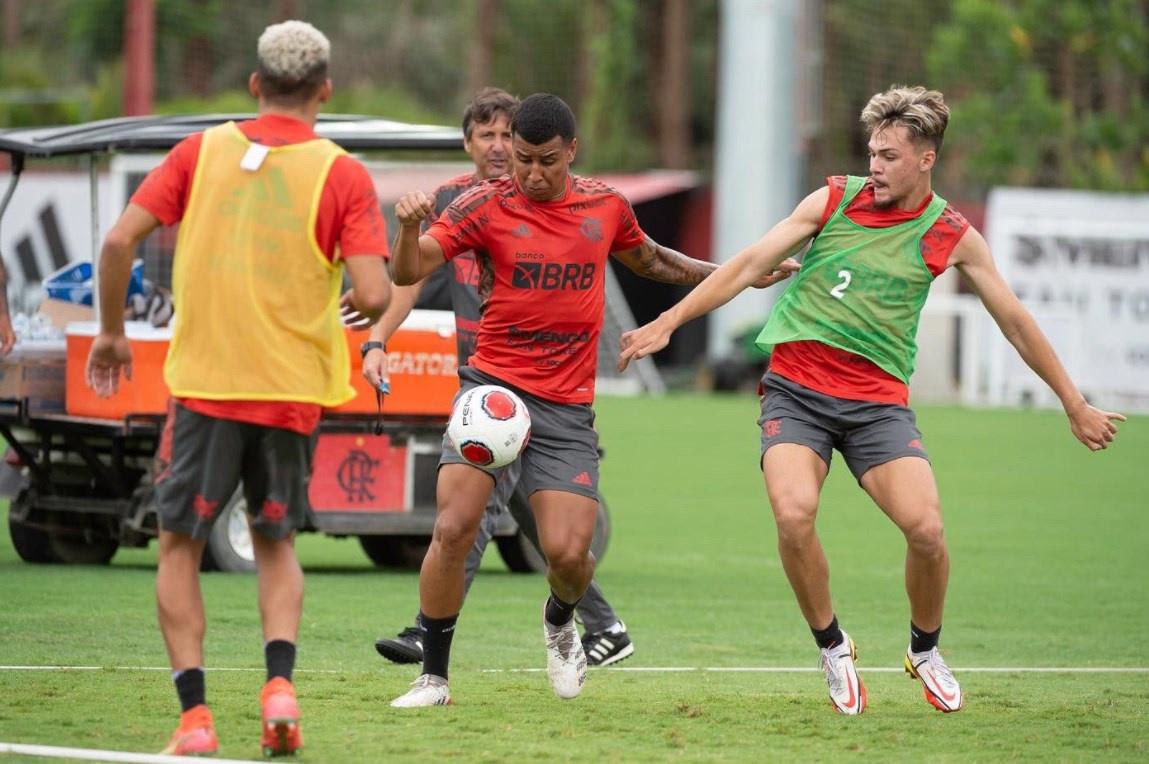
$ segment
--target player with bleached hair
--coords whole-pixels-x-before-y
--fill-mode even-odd
[[[984,238],[953,207],[932,191],[932,176],[950,114],[941,92],[897,86],[872,97],[860,116],[869,138],[870,177],[835,176],[805,199],[759,241],[740,252],[690,294],[651,323],[623,335],[620,366],[664,348],[676,327],[724,304],[812,239],[797,279],[777,303],[756,343],[773,354],[761,385],[761,465],[776,524],[781,562],[817,644],[833,707],[843,714],[858,715],[866,708],[866,690],[855,669],[856,647],[838,622],[830,597],[828,564],[814,524],[833,449],[839,450],[860,485],[902,532],[906,540],[905,585],[910,604],[910,642],[903,665],[908,673],[921,681],[926,700],[942,712],[958,711],[964,702],[961,688],[937,648],[950,566],[936,483],[913,412],[908,408],[908,382],[914,368],[917,323],[933,279],[950,267],[958,268],[1022,358],[1059,396],[1074,436],[1094,452],[1108,447],[1123,416],[1091,407],[1069,377],[1042,331],[997,271]]]
[[[303,598],[303,576],[294,549],[294,533],[307,521],[307,486],[314,434],[323,409],[354,397],[340,311],[350,319],[379,317],[390,297],[385,226],[367,169],[313,131],[319,110],[333,91],[327,72],[331,46],[323,33],[303,21],[289,21],[267,27],[258,40],[258,66],[248,84],[259,105],[258,119],[214,127],[181,141],[146,179],[104,241],[100,263],[101,330],[88,359],[87,382],[102,396],[116,392],[120,371],[130,373],[131,355],[120,310],[136,246],[157,226],[181,223],[173,265],[173,294],[178,317],[164,371],[173,400],[157,456],[155,493],[159,517],[158,614],[182,711],[180,724],[163,753],[210,756],[218,746],[212,715],[206,703],[203,645],[205,618],[198,568],[213,524],[242,479],[256,561],[267,679],[261,694],[263,750],[270,755],[292,754],[302,748],[299,708],[291,681]],[[340,298],[344,270],[353,287]]]

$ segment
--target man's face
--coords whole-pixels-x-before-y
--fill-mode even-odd
[[[561,198],[566,191],[569,167],[575,156],[577,147],[577,138],[565,145],[561,136],[556,136],[541,145],[533,145],[516,134],[512,140],[513,172],[526,196],[535,201],[551,201]]]
[[[901,125],[894,125],[872,134],[868,146],[870,175],[874,182],[875,203],[880,207],[895,207],[927,181],[937,155],[930,142],[914,142],[910,137],[907,128]]]
[[[483,123],[472,123],[470,135],[464,138],[464,148],[474,162],[477,173],[481,180],[487,180],[501,176],[510,171],[511,134],[508,116],[498,113],[491,121]]]

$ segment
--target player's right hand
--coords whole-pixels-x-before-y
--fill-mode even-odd
[[[434,199],[421,191],[407,192],[400,198],[396,205],[396,217],[401,226],[418,226],[434,212]]]
[[[618,371],[623,373],[631,360],[637,360],[648,356],[664,348],[668,345],[673,329],[665,326],[661,318],[623,334],[620,341],[621,349],[618,365]]]
[[[88,386],[100,397],[110,397],[118,391],[120,371],[122,371],[126,379],[131,380],[132,360],[131,349],[126,335],[101,333],[94,339],[87,362],[85,375]]]
[[[363,376],[372,388],[378,390],[384,385],[389,386],[389,375],[387,354],[381,349],[373,348],[367,352],[363,359],[362,370]]]

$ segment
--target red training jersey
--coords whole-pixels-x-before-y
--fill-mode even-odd
[[[814,341],[796,341],[776,346],[771,356],[769,370],[813,390],[839,398],[879,403],[908,404],[908,386],[864,357]],[[968,221],[948,203],[942,214],[921,240],[922,261],[935,278],[944,271],[952,251],[969,226]],[[919,217],[934,198],[931,193],[917,210],[909,211],[880,207],[875,204],[872,179],[867,182],[846,208],[845,216],[856,224],[872,228],[890,227]],[[830,193],[819,228],[825,225],[842,200],[846,183],[846,176],[834,176],[827,179]]]
[[[387,257],[388,251],[385,225],[370,175],[362,164],[348,156],[338,156],[332,165],[322,191],[315,227],[316,241],[329,259],[370,255]],[[182,220],[188,203],[203,136],[199,132],[178,143],[160,165],[149,174],[130,200],[151,213],[164,225],[173,225]],[[318,423],[323,409],[316,404],[260,401],[221,401],[197,399],[180,399],[181,403],[190,410],[213,417],[287,429],[304,434],[312,433]],[[318,137],[310,126],[300,120],[280,115],[261,115],[256,119],[238,123],[239,128],[251,141],[270,146],[281,146],[309,141]]]
[[[483,303],[476,349],[468,364],[544,399],[572,404],[593,402],[599,336],[603,322],[605,270],[609,253],[638,247],[646,239],[626,198],[603,182],[571,175],[564,196],[548,203],[529,200],[511,175],[484,182],[460,196],[428,230],[450,260],[472,249],[480,268],[479,287]]]

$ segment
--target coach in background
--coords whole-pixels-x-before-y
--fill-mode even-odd
[[[173,397],[156,462],[156,495],[160,520],[157,609],[182,710],[180,725],[163,754],[210,755],[218,748],[212,717],[206,702],[203,645],[206,617],[197,572],[213,522],[242,480],[252,531],[268,678],[261,694],[263,751],[269,755],[292,754],[303,746],[292,679],[303,596],[303,577],[294,549],[294,533],[304,523],[312,445],[322,408],[351,400],[350,366],[340,317],[375,319],[384,311],[390,295],[384,223],[367,169],[313,131],[319,110],[333,91],[327,75],[330,44],[310,23],[290,21],[268,27],[258,40],[258,68],[248,82],[260,110],[256,120],[217,126],[183,140],[146,179],[104,241],[99,270],[101,328],[87,363],[87,383],[100,395],[114,394],[122,371],[130,378],[131,352],[124,330],[122,309],[135,247],[157,226],[182,222],[173,265],[173,293],[178,314],[164,375]],[[344,269],[353,287],[340,298]]]
[[[916,327],[932,281],[949,267],[957,267],[1024,361],[1050,386],[1062,403],[1074,436],[1093,451],[1107,448],[1124,416],[1091,407],[1066,373],[1046,337],[996,269],[984,238],[951,206],[932,191],[932,175],[950,115],[941,92],[895,86],[872,97],[860,116],[869,139],[870,176],[832,176],[756,243],[738,253],[694,291],[654,321],[624,335],[620,366],[664,348],[676,327],[729,301],[792,251],[813,240],[796,281],[775,306],[756,342],[773,353],[762,383],[760,460],[777,528],[780,559],[819,649],[832,704],[841,714],[858,715],[866,708],[867,694],[855,668],[856,647],[836,618],[830,594],[828,562],[814,527],[820,495],[836,447],[860,485],[903,533],[906,541],[905,586],[910,603],[910,642],[903,662],[906,671],[921,682],[926,701],[943,712],[959,711],[965,697],[938,649],[950,565],[936,483],[908,398],[908,382],[914,369]]]

